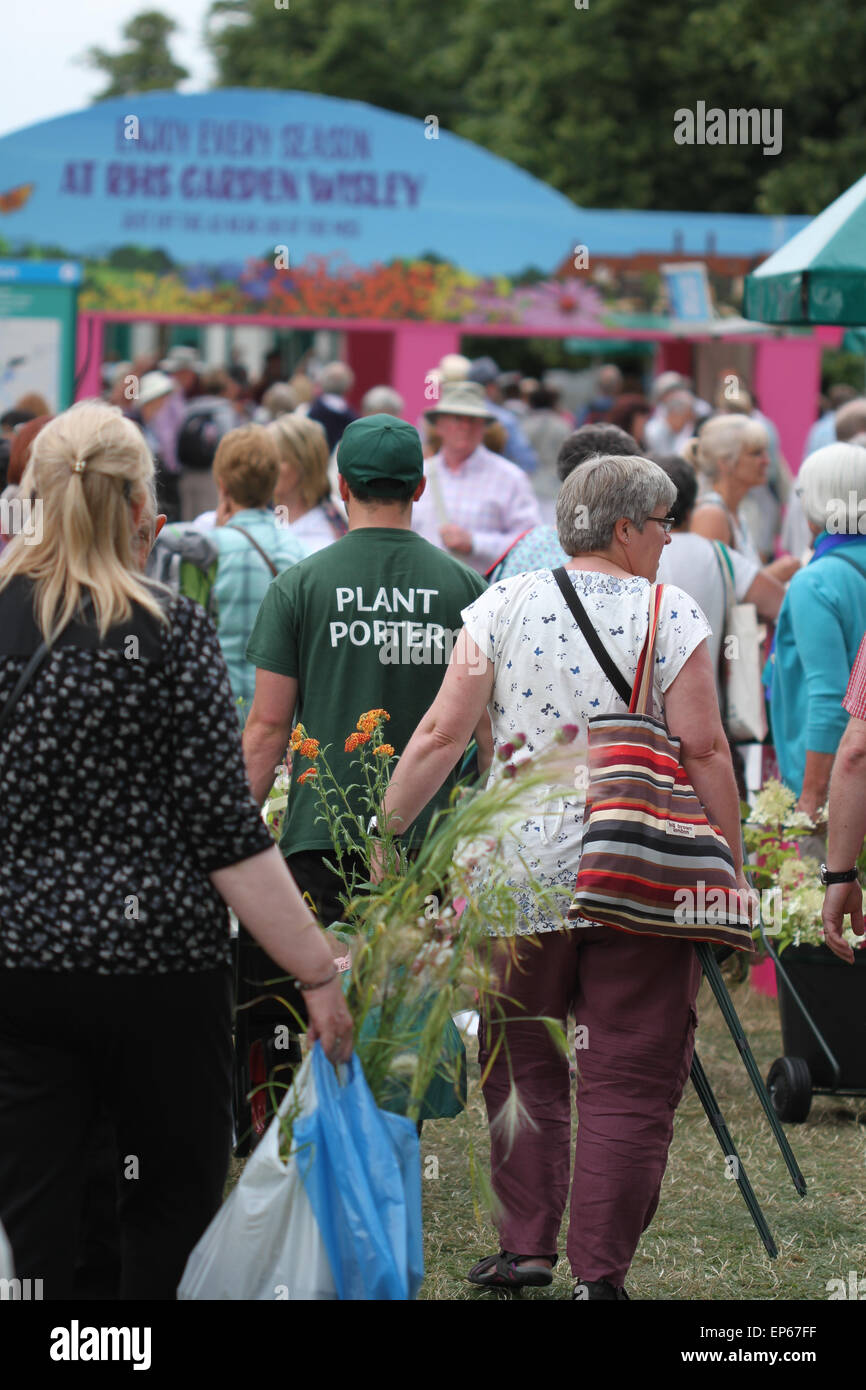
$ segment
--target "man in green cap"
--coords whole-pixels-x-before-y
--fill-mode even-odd
[[[461,612],[487,588],[479,574],[413,532],[412,507],[425,490],[422,446],[415,427],[390,415],[378,414],[350,423],[342,437],[337,454],[340,495],[347,508],[348,535],[289,568],[269,585],[247,646],[246,659],[257,668],[255,694],[243,737],[248,777],[257,803],[265,799],[297,723],[326,750],[329,764],[343,787],[359,782],[356,751],[345,751],[361,714],[382,709],[389,714],[384,737],[399,755],[437,694],[462,621]],[[324,926],[341,918],[340,879],[322,862],[333,857],[332,840],[320,814],[315,778],[298,779],[314,763],[295,758],[280,847],[302,891],[309,891]],[[414,824],[406,841],[419,843],[435,810],[447,804],[453,779],[443,787]],[[493,750],[487,714],[476,732],[485,766]],[[366,814],[357,794],[349,794],[359,814]],[[367,864],[355,864],[359,875],[367,876]]]

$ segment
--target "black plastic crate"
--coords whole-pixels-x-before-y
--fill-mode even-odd
[[[809,1015],[839,1064],[841,1076],[835,1086],[843,1090],[866,1090],[866,950],[855,950],[853,966],[841,961],[825,946],[802,945],[787,948],[781,956],[781,962]],[[785,1056],[803,1058],[808,1065],[814,1087],[833,1088],[834,1080],[829,1063],[777,969],[778,1002]]]

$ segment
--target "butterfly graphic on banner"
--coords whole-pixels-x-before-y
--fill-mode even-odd
[[[19,185],[5,192],[0,194],[0,213],[9,213],[17,211],[24,207],[29,200],[36,186],[33,182]]]

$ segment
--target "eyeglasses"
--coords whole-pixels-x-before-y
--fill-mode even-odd
[[[670,534],[675,524],[676,518],[669,515],[662,518],[651,516],[646,519],[655,522],[661,526],[666,534]]]

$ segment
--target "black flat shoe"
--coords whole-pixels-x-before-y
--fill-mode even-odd
[[[520,1266],[516,1262],[521,1260],[547,1257],[500,1252],[499,1255],[487,1257],[472,1267],[467,1276],[467,1281],[478,1286],[502,1289],[514,1289],[522,1287],[547,1287],[553,1282],[552,1270],[538,1266],[534,1267]]]
[[[624,1288],[619,1289],[606,1280],[599,1281],[576,1281],[572,1296],[572,1301],[609,1301],[620,1300],[630,1301],[629,1297]]]

